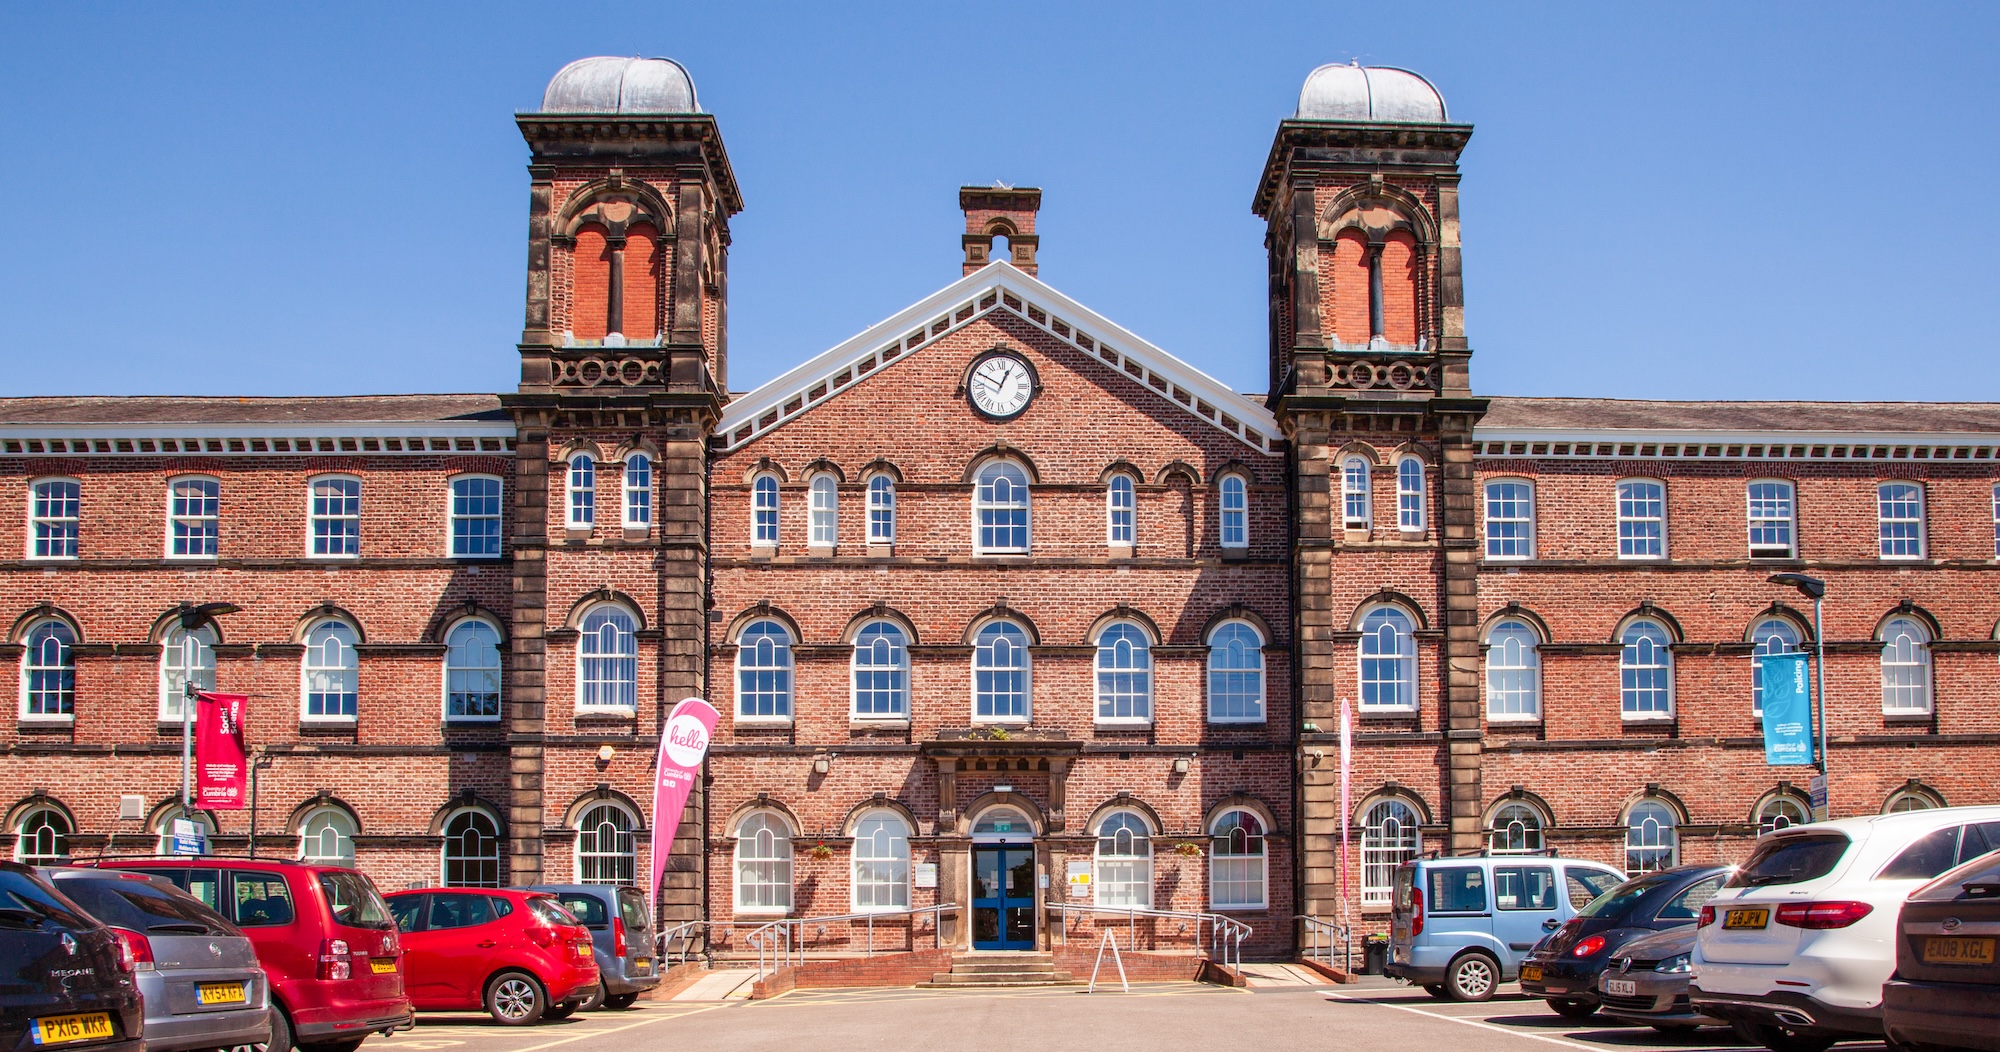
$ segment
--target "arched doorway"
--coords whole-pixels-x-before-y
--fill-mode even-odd
[[[1036,921],[1037,871],[1033,824],[1025,812],[1008,804],[996,804],[978,813],[971,826],[972,850],[971,938],[973,949],[985,951],[1034,950],[1036,943]]]

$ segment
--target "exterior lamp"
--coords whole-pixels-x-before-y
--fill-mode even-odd
[[[812,763],[812,770],[814,774],[823,775],[827,774],[830,768],[830,756],[823,754],[814,756]]]
[[[1190,768],[1190,761],[1188,757],[1182,756],[1174,758],[1172,765],[1173,774],[1184,775],[1188,773]]]

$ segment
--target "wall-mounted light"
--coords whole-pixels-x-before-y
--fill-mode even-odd
[[[613,758],[615,754],[615,750],[613,746],[609,744],[602,744],[597,752],[597,756],[598,762],[608,764]]]
[[[997,784],[992,787],[994,793],[1013,793],[1014,787],[1010,784]]]
[[[1178,775],[1184,775],[1188,773],[1190,769],[1190,761],[1188,757],[1182,756],[1178,756],[1173,759],[1172,764],[1172,772]]]
[[[830,768],[830,756],[826,754],[818,754],[813,757],[811,769],[814,774],[823,775],[827,774]]]

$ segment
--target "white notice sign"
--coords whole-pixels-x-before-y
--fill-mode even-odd
[[[1090,894],[1092,875],[1092,863],[1086,859],[1082,861],[1068,861],[1067,866],[1067,881],[1070,898],[1088,898]]]
[[[937,888],[937,863],[917,863],[914,867],[914,887],[919,888]]]

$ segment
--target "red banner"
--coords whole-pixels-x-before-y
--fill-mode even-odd
[[[672,710],[662,731],[657,766],[652,821],[651,856],[651,892],[656,912],[659,905],[659,890],[686,801],[697,779],[719,716],[718,711],[702,699],[691,697],[680,701]]]
[[[194,760],[196,776],[194,806],[200,809],[233,810],[246,808],[247,750],[243,724],[248,696],[199,691],[195,725]]]

